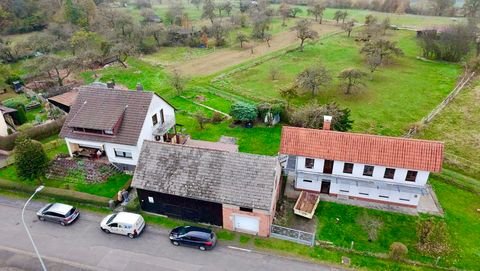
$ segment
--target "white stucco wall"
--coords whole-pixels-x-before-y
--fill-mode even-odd
[[[3,115],[0,111],[0,136],[6,136],[8,135],[8,131],[7,128],[8,128]]]
[[[101,148],[105,151],[109,161],[113,163],[117,163],[131,165],[136,165],[138,160],[139,154],[139,148],[135,146],[126,145],[118,144],[106,143],[91,141],[73,139],[69,138],[65,138],[69,152],[70,156],[72,156],[72,152],[70,144],[77,144],[89,147]],[[115,153],[115,149],[120,151],[131,152],[133,157],[131,158],[116,157]]]
[[[141,150],[144,140],[154,141],[153,131],[161,125],[161,121],[160,112],[162,108],[164,112],[165,122],[166,123],[172,122],[175,126],[175,113],[174,108],[167,103],[162,99],[154,94],[150,104],[149,109],[145,118],[139,138],[137,144],[139,150]],[[154,124],[153,126],[152,117],[156,113],[158,122],[155,126]]]

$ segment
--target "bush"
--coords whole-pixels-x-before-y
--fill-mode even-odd
[[[16,111],[13,115],[13,117],[17,125],[21,125],[27,122],[28,120],[26,114],[25,106],[22,104],[17,104],[16,107],[17,113]]]
[[[15,165],[18,176],[22,179],[30,180],[37,179],[43,176],[45,172],[48,165],[48,158],[44,149],[41,143],[33,141],[25,135],[20,135],[15,141],[16,148],[15,149]]]
[[[290,125],[294,126],[308,128],[319,129],[323,129],[324,116],[327,115],[332,116],[331,127],[333,130],[340,131],[347,131],[351,129],[353,121],[350,118],[350,110],[347,108],[341,109],[336,103],[332,103],[323,105],[312,103],[296,110],[289,116]]]
[[[437,221],[432,218],[426,220],[420,221],[417,227],[418,244],[417,245],[419,251],[426,255],[435,256],[435,257],[447,254],[450,250],[448,239],[449,239],[448,235],[447,226],[444,221]]]
[[[380,220],[374,217],[370,216],[366,213],[365,212],[357,218],[357,223],[361,225],[363,229],[367,232],[368,236],[368,240],[369,242],[378,240],[378,233],[382,227],[384,223]]]
[[[233,118],[234,120],[239,121],[245,121],[243,122],[251,121],[255,120],[257,117],[257,110],[255,106],[255,105],[250,104],[243,102],[236,102],[236,103],[232,105],[230,114]]]
[[[218,123],[222,122],[224,120],[225,116],[218,112],[213,112],[211,119],[211,122],[215,124]]]
[[[391,258],[398,261],[404,259],[408,252],[408,248],[402,243],[398,242],[395,242],[391,244],[390,249],[390,258]]]

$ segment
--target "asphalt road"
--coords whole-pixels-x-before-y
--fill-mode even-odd
[[[113,270],[117,271],[128,270],[138,271],[145,270],[186,271],[219,270],[239,270],[243,271],[254,270],[308,271],[313,270],[338,270],[332,267],[251,251],[243,251],[234,249],[220,243],[214,250],[205,252],[187,247],[174,247],[169,243],[167,231],[153,226],[147,226],[145,231],[139,238],[133,239],[119,235],[105,234],[99,229],[100,216],[85,212],[81,213],[79,220],[67,227],[49,222],[40,222],[34,213],[44,204],[33,201],[26,212],[25,219],[40,252],[44,259],[49,270]],[[0,271],[35,270],[41,270],[40,265],[34,254],[33,248],[21,223],[21,208],[23,204],[23,200],[13,200],[0,197]]]

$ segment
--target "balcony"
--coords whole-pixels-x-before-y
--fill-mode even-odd
[[[167,133],[170,129],[174,128],[175,124],[175,118],[172,116],[165,116],[165,120],[166,119],[164,123],[158,123],[154,126],[153,133],[154,136],[162,136]]]

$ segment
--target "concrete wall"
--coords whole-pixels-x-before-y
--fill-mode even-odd
[[[251,216],[259,219],[259,229],[258,236],[267,237],[270,235],[270,231],[271,225],[273,218],[274,217],[264,210],[253,209],[253,212],[248,212],[240,211],[239,207],[231,205],[223,204],[223,228],[228,230],[235,231],[234,222],[234,215],[236,214],[244,216]]]
[[[173,107],[172,107],[162,99],[157,96],[158,95],[153,95],[153,97],[150,104],[149,109],[145,118],[139,138],[137,144],[139,150],[141,150],[144,140],[154,141],[155,139],[153,135],[153,131],[161,125],[161,121],[160,112],[162,108],[163,110],[165,119],[165,123],[172,123],[170,128],[174,127],[175,123],[175,112]],[[153,115],[157,115],[158,124],[153,125],[152,118]],[[163,137],[162,139],[159,141],[163,141]]]

